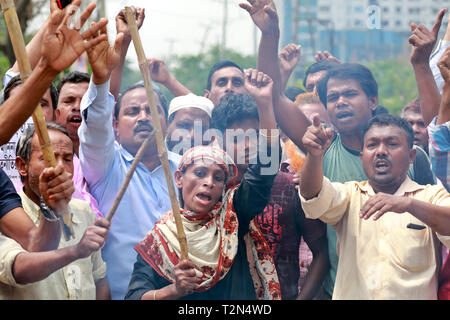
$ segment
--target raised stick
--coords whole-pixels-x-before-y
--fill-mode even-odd
[[[130,32],[137,55],[140,69],[142,73],[148,101],[154,126],[154,132],[156,139],[159,159],[163,168],[168,188],[173,214],[177,229],[177,235],[180,245],[182,260],[188,259],[188,253],[186,236],[183,227],[179,208],[174,186],[167,153],[165,146],[161,125],[159,121],[159,112],[156,105],[155,98],[148,63],[146,58],[138,31],[135,18],[129,7],[125,7],[126,17]],[[136,155],[135,159],[117,196],[110,211],[106,217],[111,220],[120,199],[125,191],[131,177],[138,162],[138,157],[145,147],[150,137],[150,135],[144,142]]]
[[[28,78],[32,71],[27,54],[22,32],[13,0],[0,0],[1,6],[5,19],[17,62],[19,66],[20,74],[22,81],[25,82]],[[36,132],[38,136],[41,148],[44,158],[47,167],[56,167],[56,161],[50,140],[41,105],[39,103],[32,116]],[[66,205],[63,201],[58,201],[58,214],[62,216],[61,225],[64,236],[67,241],[70,237],[74,237],[74,233],[70,214]]]

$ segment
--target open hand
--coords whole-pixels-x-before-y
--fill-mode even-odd
[[[62,10],[57,7],[57,0],[51,0],[50,4],[51,8],[51,17],[43,36],[41,52],[42,59],[49,68],[58,73],[69,67],[85,50],[97,44],[107,37],[103,34],[98,35],[98,29],[101,28],[101,25],[89,29],[81,35],[79,29],[69,27],[70,19],[73,19],[74,14],[80,5],[81,0],[74,0],[70,6]],[[90,3],[80,16],[80,20],[76,27],[81,28],[92,13],[95,8],[95,3]],[[93,35],[88,39],[89,32]]]
[[[274,4],[272,0],[247,0],[251,4],[244,3],[240,3],[239,6],[247,11],[250,15],[256,26],[263,32],[272,32],[279,29],[278,22],[278,17],[276,9]]]
[[[412,46],[412,51],[411,55],[410,60],[412,64],[417,64],[421,63],[428,64],[429,62],[429,58],[436,43],[438,35],[446,9],[441,9],[431,30],[429,30],[422,24],[418,26],[414,23],[411,23],[411,27],[412,35],[408,38],[409,42]]]
[[[384,193],[379,192],[374,196],[369,199],[362,207],[360,211],[360,218],[366,220],[376,213],[374,220],[377,220],[383,215],[387,212],[403,213],[407,211],[411,201],[411,198],[396,196]]]
[[[98,85],[106,82],[110,77],[112,71],[118,64],[120,60],[120,51],[124,35],[120,32],[116,37],[114,47],[111,47],[108,40],[106,27],[107,21],[104,17],[97,23],[92,23],[92,30],[95,30],[96,24],[102,26],[99,28],[100,34],[105,36],[104,40],[100,42],[96,45],[88,49],[87,48],[88,59],[92,69],[93,75],[93,82]],[[88,39],[95,38],[97,33],[92,32],[89,34]]]
[[[315,61],[318,62],[323,60],[327,60],[335,62],[340,64],[342,62],[339,60],[328,52],[329,51],[318,51],[315,56]]]

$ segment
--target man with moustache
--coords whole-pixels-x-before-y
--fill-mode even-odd
[[[109,211],[139,148],[154,128],[153,121],[159,121],[165,135],[167,127],[167,107],[158,94],[156,101],[159,112],[159,119],[152,119],[144,85],[140,84],[134,85],[123,92],[115,104],[113,96],[109,93],[111,72],[120,60],[120,43],[123,36],[119,32],[113,48],[106,39],[87,53],[93,73],[89,87],[81,102],[82,123],[79,130],[80,144],[80,159],[83,172],[91,193],[98,202],[100,211],[105,213]],[[155,137],[153,136],[138,165],[113,219],[108,239],[102,251],[103,258],[107,264],[107,278],[110,285],[112,299],[124,299],[136,257],[136,253],[133,248],[153,226],[156,221],[171,207],[164,172],[159,159]],[[172,174],[177,168],[181,156],[168,151],[168,157]],[[106,34],[106,28],[101,32]],[[112,126],[114,113],[114,128]]]
[[[350,181],[343,183],[331,182],[324,175],[323,161],[333,135],[332,129],[323,128],[316,113],[312,124],[302,138],[308,153],[301,175],[301,183],[299,192],[305,214],[308,218],[320,219],[336,229],[339,240],[338,244],[339,258],[333,299],[437,299],[438,275],[440,267],[439,246],[438,240],[448,246],[450,242],[450,194],[442,187],[430,185],[419,185],[408,178],[407,173],[417,151],[413,148],[414,132],[408,123],[401,118],[385,114],[376,116],[370,120],[363,133],[363,149],[360,155],[360,160],[368,181]]]
[[[359,64],[337,64],[325,74],[318,84],[317,91],[321,101],[327,110],[330,119],[336,131],[333,141],[327,148],[323,161],[324,175],[333,182],[362,181],[367,179],[358,156],[362,149],[362,136],[364,129],[378,106],[378,86],[370,70]],[[277,51],[279,40],[279,28],[278,15],[273,1],[258,0],[250,5],[241,3],[241,7],[248,11],[255,24],[262,32],[258,61],[258,68],[269,75],[274,80],[274,108],[276,117],[281,130],[301,149],[305,151],[302,139],[310,123],[301,110],[291,101],[284,96],[281,91],[281,78],[278,65],[278,56]],[[431,171],[429,160],[422,149],[417,148],[417,154],[414,161],[411,165],[408,174],[412,180],[422,185],[435,183],[435,179]],[[329,225],[327,230],[329,255],[331,267],[329,273],[324,282],[324,290],[326,295],[332,296],[338,261],[336,232]]]

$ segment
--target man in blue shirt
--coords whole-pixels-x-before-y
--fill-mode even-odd
[[[141,144],[153,129],[153,121],[147,101],[144,85],[136,85],[123,92],[114,106],[114,97],[109,93],[111,72],[118,63],[120,56],[120,49],[123,33],[118,33],[114,47],[110,47],[107,39],[88,52],[88,57],[93,72],[88,90],[81,101],[82,123],[78,131],[80,142],[80,159],[83,172],[91,193],[98,202],[100,211],[105,213],[109,211]],[[171,209],[167,186],[163,170],[157,152],[156,140],[153,136],[136,170],[116,212],[112,221],[108,239],[102,251],[103,258],[107,265],[107,278],[110,285],[112,299],[124,299],[136,257],[136,253],[133,248],[153,226],[163,213]],[[167,108],[157,95],[157,103],[159,111],[159,119],[164,135],[167,127],[166,118]],[[167,152],[172,175],[176,169],[180,159],[179,155]],[[101,32],[106,34],[106,29]]]

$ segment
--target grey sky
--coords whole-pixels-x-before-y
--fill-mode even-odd
[[[224,7],[223,0],[107,0],[107,17],[110,21],[108,31],[111,38],[115,33],[114,18],[118,11],[126,5],[133,5],[137,7],[144,7],[146,11],[146,19],[140,33],[146,55],[157,58],[164,58],[172,54],[179,55],[189,53],[195,54],[207,49],[211,46],[222,42],[222,26]],[[228,0],[228,18],[226,43],[228,48],[234,49],[244,54],[254,54],[254,26],[247,12],[237,5],[243,0]],[[129,58],[135,59],[134,47],[130,46],[128,53]]]

